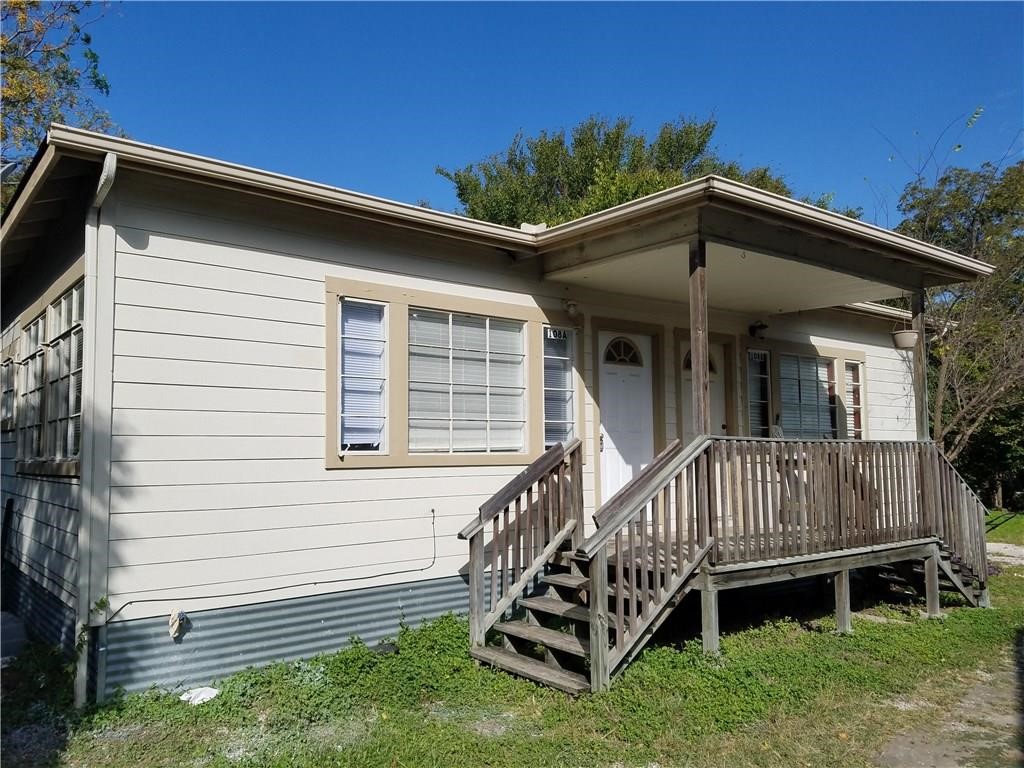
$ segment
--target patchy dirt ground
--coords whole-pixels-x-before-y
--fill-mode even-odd
[[[1024,637],[1020,637],[1016,651],[1016,660],[1007,655],[993,672],[977,672],[973,683],[962,698],[942,708],[912,700],[894,702],[899,709],[904,711],[927,707],[935,710],[936,718],[929,718],[929,725],[902,733],[890,740],[876,760],[876,765],[894,768],[1016,768],[1024,764],[1024,669],[1018,669],[1018,663],[1024,660]]]
[[[1000,565],[1013,566],[1024,566],[1024,546],[1007,543],[997,542],[988,542],[987,549],[989,561]]]

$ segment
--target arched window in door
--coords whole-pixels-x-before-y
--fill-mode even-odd
[[[643,365],[642,357],[638,348],[631,340],[625,337],[615,337],[607,344],[604,354],[604,362],[619,365],[626,365],[642,367]]]
[[[687,351],[684,358],[683,367],[684,371],[692,371],[691,351]],[[717,370],[714,358],[709,353],[708,361],[709,373],[713,375],[717,375]]]

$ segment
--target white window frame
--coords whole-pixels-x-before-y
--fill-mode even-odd
[[[345,296],[341,296],[338,301],[337,310],[338,331],[337,336],[338,369],[337,374],[338,381],[337,392],[337,435],[338,441],[337,450],[339,456],[355,455],[376,456],[389,454],[389,442],[388,438],[390,429],[389,396],[390,374],[389,355],[391,311],[388,303]],[[381,417],[383,424],[381,441],[377,450],[354,450],[345,448],[343,423],[346,415],[343,408],[343,384],[345,376],[343,346],[344,339],[343,310],[345,303],[364,304],[382,307],[382,341],[383,347],[382,356],[383,378],[381,396]],[[365,414],[347,414],[352,416]]]
[[[861,440],[866,439],[867,429],[867,412],[865,398],[865,363],[848,359],[843,361],[843,400],[845,412],[844,426],[846,438]],[[851,377],[851,369],[856,371],[857,379],[855,383]],[[854,389],[856,387],[858,404],[854,405]],[[860,419],[859,431],[855,426],[858,414]]]
[[[542,340],[541,358],[542,370],[546,371],[546,360],[551,359],[566,360],[569,364],[568,386],[564,388],[549,387],[545,377],[543,387],[544,401],[546,405],[546,394],[550,391],[568,393],[570,404],[568,420],[559,420],[549,419],[546,409],[544,409],[542,429],[545,450],[555,444],[547,441],[547,427],[549,423],[569,426],[569,440],[576,438],[578,429],[576,373],[576,361],[578,338],[577,330],[573,327],[553,324],[545,324],[542,329]],[[569,341],[568,357],[564,358],[547,354],[545,343],[552,331],[561,331],[566,333]]]
[[[0,431],[7,432],[16,431],[16,420],[17,380],[20,368],[12,358],[6,358],[0,365]]]
[[[746,350],[746,366],[747,422],[749,435],[753,437],[770,437],[773,424],[774,400],[773,401],[774,387],[772,381],[772,351],[766,348],[752,347]],[[755,400],[752,396],[752,392],[750,384],[752,375],[751,354],[760,354],[765,356],[764,363],[764,374],[757,373],[756,378],[765,380],[767,391],[767,400]],[[764,426],[765,434],[761,435],[754,435],[751,417],[751,405],[756,402],[763,404],[765,409],[766,421]]]

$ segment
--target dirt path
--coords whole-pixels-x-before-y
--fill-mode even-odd
[[[935,710],[936,716],[928,726],[902,733],[891,740],[875,761],[877,765],[895,768],[1017,768],[1024,765],[1024,681],[1024,670],[1017,671],[1014,659],[1007,655],[992,673],[977,671],[975,681],[959,701],[949,702],[948,708]],[[1019,638],[1016,659],[1024,659],[1024,638]],[[907,708],[914,707],[914,702],[907,702]]]
[[[994,542],[988,542],[987,547],[988,557],[991,562],[996,564],[1010,566],[1024,566],[1024,546],[1006,543]]]

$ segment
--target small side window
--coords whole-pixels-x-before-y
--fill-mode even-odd
[[[546,326],[544,332],[544,442],[545,449],[559,442],[565,443],[575,438],[575,401],[573,367],[575,348],[575,330],[568,328],[561,328]]]
[[[339,303],[339,447],[339,455],[354,452],[386,452],[386,431],[387,413],[386,404],[387,372],[386,368],[387,318],[386,305],[357,300],[343,299]]]

